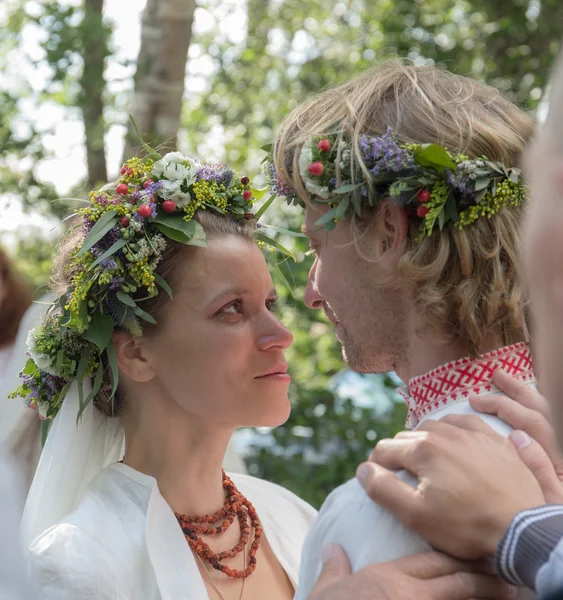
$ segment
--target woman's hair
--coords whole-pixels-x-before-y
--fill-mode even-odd
[[[205,231],[207,238],[219,238],[233,235],[249,241],[254,241],[255,221],[238,220],[232,215],[222,215],[206,210],[198,210],[193,219],[200,223]],[[169,284],[173,291],[177,282],[179,266],[192,259],[197,251],[197,247],[184,244],[167,238],[167,244],[156,272]],[[79,228],[64,238],[57,253],[53,275],[53,287],[57,294],[63,294],[69,285],[73,274],[67,267],[72,253],[81,242],[83,237]],[[124,399],[118,388],[112,402],[110,398],[112,386],[112,376],[109,364],[104,364],[103,384],[94,401],[95,406],[101,411],[108,416],[118,415],[122,411]],[[167,305],[171,300],[163,290],[159,290],[159,294],[142,302],[142,308],[157,321],[156,326],[143,322],[143,335],[150,335],[158,330],[160,319]],[[143,296],[143,291],[138,292]]]
[[[27,285],[23,279],[15,270],[12,263],[4,250],[0,246],[0,288],[5,289],[5,295],[3,300],[0,300],[0,347],[13,343],[17,335],[21,320],[32,301],[32,293],[31,288]]]
[[[519,166],[521,154],[533,134],[534,122],[495,89],[480,82],[432,66],[414,67],[399,58],[384,62],[351,81],[321,93],[313,101],[297,107],[283,122],[275,142],[274,161],[278,177],[296,190],[305,201],[310,197],[299,175],[299,150],[310,137],[326,135],[337,129],[341,136],[351,141],[352,160],[362,166],[358,143],[361,135],[382,136],[389,126],[400,141],[412,143],[436,143],[473,158],[483,156],[511,167]],[[451,332],[452,338],[465,340],[473,354],[478,354],[484,338],[496,332],[504,345],[529,339],[526,317],[528,306],[518,259],[522,208],[504,208],[490,219],[482,218],[460,231],[447,227],[417,243],[418,225],[411,223],[399,271],[415,288],[417,308],[431,330]],[[374,216],[373,211],[365,211],[360,227],[364,230]]]

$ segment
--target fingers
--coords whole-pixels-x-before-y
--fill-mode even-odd
[[[372,462],[360,464],[356,473],[358,479],[370,498],[391,512],[408,527],[411,522],[415,519],[421,518],[420,512],[420,501],[417,491],[400,479],[390,471]]]
[[[471,406],[478,411],[496,415],[503,421],[515,429],[524,431],[531,437],[537,441],[548,455],[558,474],[563,474],[563,459],[560,453],[555,433],[549,422],[542,413],[518,403],[505,396],[493,395],[475,397],[470,399]]]
[[[438,552],[426,552],[401,558],[389,563],[398,569],[403,573],[420,580],[428,580],[443,577],[461,572],[472,573],[483,573],[485,568],[484,561],[469,561],[459,560],[445,554]]]
[[[322,553],[323,563],[323,568],[316,585],[311,594],[318,592],[351,574],[351,568],[347,557],[343,549],[338,544],[330,544],[324,548]]]
[[[450,425],[469,431],[478,432],[495,437],[501,437],[488,425],[480,418],[475,415],[448,415],[440,420]]]
[[[523,431],[516,430],[510,434],[509,438],[515,447],[518,453],[520,458],[532,472],[539,483],[547,503],[552,504],[563,503],[563,487],[558,477],[551,460],[547,454],[541,446]]]
[[[414,472],[414,466],[416,447],[415,442],[427,437],[427,433],[418,432],[401,432],[391,439],[384,439],[378,442],[376,446],[372,452],[369,460],[378,464],[388,469],[406,469]]]
[[[459,572],[459,573],[448,575],[426,583],[428,586],[428,597],[434,600],[457,600],[484,599],[505,600],[516,598],[516,588],[511,587],[495,576]]]
[[[497,369],[492,375],[493,383],[501,390],[511,398],[520,404],[532,410],[539,412],[549,419],[549,406],[547,400],[536,390],[522,381],[510,375],[501,369]]]

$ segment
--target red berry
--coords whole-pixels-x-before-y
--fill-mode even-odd
[[[322,139],[318,142],[317,146],[320,151],[325,153],[330,151],[331,149],[331,145],[328,139]]]
[[[175,203],[171,200],[167,200],[163,202],[162,207],[163,211],[167,213],[173,213],[176,208],[176,207]]]
[[[127,171],[126,175],[129,177],[131,177],[135,175],[134,169],[130,168]]]
[[[120,171],[120,174],[125,175],[126,172],[127,174],[128,169],[129,168],[125,165],[123,165]]]
[[[308,168],[309,173],[314,176],[319,177],[323,174],[324,170],[324,164],[318,161],[310,164]]]
[[[244,176],[240,178],[240,180],[241,184],[246,185],[248,185],[250,181],[249,178],[250,177]]]
[[[420,205],[417,209],[417,216],[420,218],[424,218],[430,211],[430,210],[427,206],[423,205]]]
[[[143,184],[143,188],[145,189],[150,185],[154,183],[155,182],[151,179],[147,179]]]
[[[124,228],[128,228],[131,221],[124,216],[123,215],[120,219],[120,223]]]
[[[425,203],[429,202],[431,198],[431,194],[428,190],[424,189],[421,189],[417,194],[417,198],[420,203]]]
[[[151,207],[147,204],[141,204],[137,210],[137,211],[140,216],[145,218],[150,216],[152,212],[152,211]]]
[[[116,192],[121,195],[125,195],[128,193],[129,189],[127,184],[119,184],[116,188]]]
[[[250,190],[245,190],[242,195],[245,200],[249,200],[252,196],[252,191]]]

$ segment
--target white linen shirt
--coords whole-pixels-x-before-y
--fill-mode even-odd
[[[104,469],[89,485],[78,507],[60,522],[37,537],[30,546],[29,557],[31,575],[39,589],[39,600],[208,600],[208,594],[196,562],[173,512],[160,493],[155,479],[121,463],[113,463]],[[229,474],[237,487],[253,504],[261,520],[265,534],[275,555],[295,588],[298,580],[300,556],[304,538],[316,514],[312,507],[284,488],[247,475]]]
[[[355,477],[337,488],[327,497],[308,535],[303,548],[298,589],[294,600],[306,600],[317,580],[322,569],[321,554],[323,547],[330,543],[337,543],[343,547],[349,559],[352,571],[355,572],[370,564],[385,562],[413,554],[431,551],[432,547],[419,535],[405,526],[391,513],[370,499],[359,482]],[[478,413],[472,409],[467,399],[447,406],[429,414],[422,419],[438,420],[449,414],[475,414],[502,436],[506,438],[513,429],[495,416]],[[399,478],[413,487],[417,487],[418,481],[410,472],[402,470],[395,473]],[[530,592],[523,590],[519,593],[519,599],[536,597]],[[489,393],[499,393],[498,390]]]

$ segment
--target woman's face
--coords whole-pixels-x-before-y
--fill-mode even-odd
[[[291,410],[287,395],[289,380],[284,353],[292,342],[293,336],[274,315],[276,295],[265,260],[255,243],[235,236],[208,238],[208,248],[201,248],[175,271],[174,297],[160,313],[158,331],[145,339],[143,352],[155,375],[150,383],[169,401],[175,402],[200,421],[233,426],[275,426],[285,422]]]

